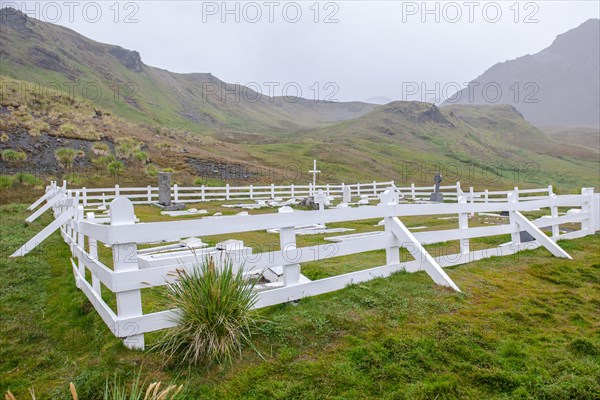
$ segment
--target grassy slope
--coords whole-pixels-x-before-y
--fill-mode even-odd
[[[526,121],[511,106],[464,106],[436,108],[430,104],[413,102],[393,102],[354,120],[341,122],[322,129],[308,132],[299,139],[295,137],[285,138],[287,142],[246,146],[249,152],[261,160],[275,160],[282,165],[291,157],[308,163],[312,157],[327,161],[330,172],[344,178],[347,172],[357,169],[363,173],[393,179],[402,183],[429,183],[439,164],[448,182],[461,181],[465,186],[472,185],[488,187],[541,186],[552,184],[560,189],[574,189],[578,186],[596,186],[600,183],[598,172],[600,166],[597,154],[584,148],[555,143]],[[410,173],[415,163],[419,163],[418,172]]]
[[[111,45],[95,42],[69,29],[40,21],[5,9],[1,12],[0,51],[4,53],[0,65],[0,74],[40,84],[58,83],[64,90],[68,90],[64,82],[78,83],[75,93],[82,95],[84,84],[95,83],[101,87],[102,93],[96,100],[98,104],[122,117],[138,122],[196,130],[200,128],[203,133],[220,129],[228,129],[262,133],[276,133],[282,130],[292,130],[305,129],[361,115],[373,109],[374,105],[359,102],[339,103],[321,103],[300,99],[296,102],[286,101],[281,97],[269,98],[263,96],[257,101],[243,101],[257,98],[257,94],[246,87],[236,87],[237,98],[230,94],[234,86],[224,83],[209,73],[179,74],[145,65],[139,60],[136,68],[129,68],[113,54],[117,48],[126,64],[140,55]],[[117,86],[120,95],[115,97]],[[225,98],[224,90],[230,92]],[[131,82],[135,86],[125,86]]]
[[[111,335],[74,284],[68,261],[68,248],[56,234],[42,246],[44,250],[14,261],[5,257],[48,221],[48,216],[30,226],[21,222],[26,214],[24,205],[0,206],[3,232],[0,258],[2,334],[0,338],[0,391],[11,389],[24,398],[28,386],[34,385],[39,398],[64,398],[68,380],[76,383],[82,398],[93,399],[90,393],[104,384],[104,379],[117,371],[130,375],[142,364],[145,378],[177,381],[187,384],[187,398],[336,398],[341,399],[424,398],[499,398],[596,399],[600,390],[600,323],[597,312],[600,305],[600,241],[597,236],[560,243],[576,261],[558,260],[542,249],[448,269],[449,274],[465,293],[459,294],[434,286],[424,273],[400,274],[302,301],[298,306],[276,306],[263,311],[272,322],[265,324],[257,340],[266,361],[247,351],[242,361],[222,370],[180,371],[162,367],[154,354],[128,351]],[[365,266],[384,256],[379,253],[362,255]],[[315,277],[323,267],[306,266],[305,272]],[[339,260],[337,268],[357,268]],[[139,209],[144,219],[150,210]]]
[[[542,127],[542,131],[552,139],[561,143],[575,145],[595,151],[597,155],[600,154],[600,130],[592,128],[579,128],[557,127]]]

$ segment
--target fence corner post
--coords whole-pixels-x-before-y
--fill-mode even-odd
[[[581,226],[582,230],[592,231],[586,234],[594,233],[596,226],[596,219],[598,216],[594,215],[595,208],[594,199],[594,188],[582,188],[581,194],[586,197],[583,202],[581,211],[588,214],[588,218],[582,221]]]
[[[142,308],[141,291],[138,289],[119,292],[116,292],[117,308],[117,320],[115,330],[117,336],[123,338],[124,345],[131,349],[144,349],[144,334],[140,332],[140,328],[134,323],[126,323],[122,325],[120,320],[123,319],[142,316]],[[112,244],[113,262],[113,268],[117,279],[120,272],[138,271],[137,244],[133,242],[131,243],[118,243]],[[117,198],[110,203],[110,227],[136,224],[135,223],[136,218],[132,202],[126,198]]]

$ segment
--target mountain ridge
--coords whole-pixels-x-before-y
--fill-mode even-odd
[[[225,128],[246,130],[250,132],[275,133],[281,130],[293,130],[300,131],[359,116],[374,109],[376,105],[360,102],[337,103],[282,96],[269,97],[244,86],[231,84],[221,81],[210,73],[181,74],[144,64],[139,52],[114,45],[93,41],[68,28],[36,20],[16,10],[5,8],[0,10],[0,23],[3,28],[0,34],[0,74],[27,81],[60,82],[65,76],[72,81],[99,84],[104,94],[97,102],[123,117],[134,118],[141,122],[154,122],[166,125],[198,129],[197,124],[202,124],[205,130],[216,130]],[[120,103],[116,104],[108,93],[116,94],[118,88]]]
[[[457,104],[513,104],[530,122],[539,127],[545,126],[600,127],[600,20],[592,18],[572,29],[557,36],[550,46],[534,54],[530,54],[495,64],[469,83],[467,87],[460,91],[456,95],[442,103],[442,106]],[[500,96],[490,89],[490,95],[484,95],[482,87],[499,88]]]

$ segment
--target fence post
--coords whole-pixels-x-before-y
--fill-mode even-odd
[[[291,199],[295,199],[295,188],[293,183],[291,186]]]
[[[474,190],[475,189],[471,186],[469,189],[469,191],[470,203],[473,204],[475,203]],[[475,213],[472,211],[471,213],[471,217],[473,217]]]
[[[595,229],[594,225],[595,225],[594,207],[593,203],[594,197],[594,188],[582,188],[582,195],[586,196],[582,205],[581,210],[582,213],[588,213],[588,218],[582,221],[581,226],[581,230],[591,230],[591,233],[594,233]],[[587,231],[586,234],[590,234]]]
[[[280,229],[280,246],[282,251],[289,250],[296,250],[296,236],[294,227],[286,227]],[[287,264],[283,266],[283,272],[284,286],[291,286],[299,284],[300,272],[300,265],[292,263],[293,264]]]
[[[485,203],[487,204],[488,202],[489,197],[489,193],[488,189],[485,189],[484,192]]]
[[[148,203],[152,204],[152,191],[151,186],[148,186],[147,189],[147,199]]]
[[[117,184],[115,184],[115,198],[118,198],[120,195],[120,186]]]
[[[273,183],[271,185],[271,199],[274,199],[275,197],[275,187]]]
[[[178,185],[176,184],[174,184],[173,189],[174,198],[174,202],[177,203],[179,200]]]
[[[558,211],[558,207],[555,204],[556,195],[553,193],[553,189],[552,185],[548,185],[548,194],[550,198],[550,207],[551,217],[556,219],[559,215]],[[552,224],[551,228],[552,232],[552,237],[557,237],[560,233],[560,226],[557,224]]]
[[[326,195],[329,196],[330,196],[330,185],[328,182],[326,185]]]
[[[230,199],[230,187],[228,182],[225,186],[225,199],[228,200]]]
[[[464,230],[468,230],[468,213],[459,213],[458,217],[459,229]],[[461,254],[468,254],[470,251],[470,243],[469,239],[460,239],[460,250]],[[467,199],[463,196],[458,196],[458,203],[467,205]]]
[[[83,206],[76,205],[76,212],[73,219],[74,225],[73,229],[77,232],[76,245],[80,247],[82,251],[85,251],[85,237],[83,233],[76,230],[77,222],[82,221],[84,216],[84,210]],[[81,279],[85,280],[86,273],[85,272],[85,265],[82,258],[83,254],[82,257],[78,257],[78,271]],[[76,279],[76,285],[79,289],[81,286],[80,279]]]
[[[411,194],[413,202],[416,201],[416,195],[415,184],[413,183],[411,183]]]
[[[82,190],[82,198],[83,206],[87,206],[87,192],[86,187],[83,187]]]
[[[361,189],[360,185],[361,186],[360,182],[358,183],[357,184],[357,194],[359,198],[361,195]]]
[[[376,196],[377,196],[377,185],[376,181],[373,181],[373,195]]]
[[[205,201],[205,187],[203,184],[201,187],[201,200],[204,201]]]
[[[122,272],[138,270],[137,251],[137,243],[119,243],[112,245],[113,261],[113,270],[117,274],[116,279],[119,279],[118,273]],[[116,293],[117,307],[117,315],[119,319],[140,316],[142,315],[142,310],[141,291],[138,289],[126,291]],[[129,199],[125,198],[117,198],[110,203],[110,226],[116,226],[135,224],[135,217],[133,205]],[[117,325],[116,329],[118,333],[117,336],[124,338],[124,343],[126,347],[133,349],[144,349],[144,334],[139,332],[139,327],[131,324],[124,326]]]
[[[400,246],[391,246],[386,248],[386,265],[392,265],[400,263]],[[397,204],[397,194],[391,191],[388,192],[384,191],[380,198],[380,205],[392,205]],[[386,234],[394,235],[393,230],[394,221],[394,217],[384,217],[384,229]]]
[[[514,210],[509,210],[509,220],[511,227],[511,245],[514,246],[518,245],[520,242],[520,232],[518,222],[517,224]],[[512,204],[512,208],[516,206],[518,202],[518,191],[514,190],[516,191],[510,192],[507,196],[507,202]]]
[[[88,237],[88,253],[91,260],[97,261],[98,257],[97,240],[90,237]],[[97,276],[92,272],[92,287],[95,292],[101,297],[101,283]],[[92,212],[87,212],[87,218],[88,222],[95,223],[95,214]]]

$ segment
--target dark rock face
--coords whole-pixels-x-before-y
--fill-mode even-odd
[[[29,19],[27,15],[13,8],[8,7],[0,9],[0,23],[5,24],[10,27],[22,33],[27,33],[32,31],[27,27],[27,23]]]
[[[444,117],[437,106],[433,105],[429,109],[419,115],[417,121],[421,123],[426,122],[432,122],[449,126],[454,126],[449,120]]]
[[[58,72],[65,74],[69,74],[70,70],[63,62],[59,56],[53,52],[38,46],[35,46],[28,49],[28,53],[35,65],[38,67]]]
[[[430,122],[447,126],[454,126],[451,121],[446,118],[441,112],[438,107],[433,104],[412,102],[393,102],[383,106],[382,111],[386,113],[402,115],[401,116],[414,124],[422,123],[426,123]]]
[[[131,51],[118,46],[110,48],[109,53],[116,58],[128,69],[135,72],[142,72],[144,64],[141,59],[139,52],[135,51]]]

